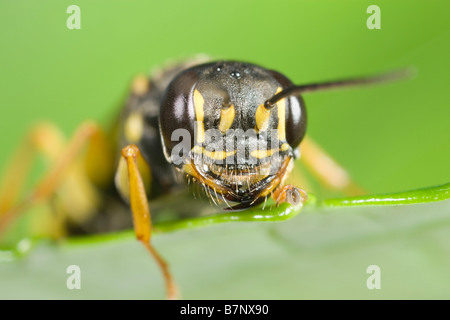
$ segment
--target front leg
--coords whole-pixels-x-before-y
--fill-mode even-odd
[[[167,264],[157,251],[153,247],[150,242],[151,236],[151,216],[144,184],[139,169],[138,162],[142,163],[143,159],[138,147],[134,145],[129,145],[122,149],[120,163],[116,175],[116,183],[117,187],[124,197],[128,198],[133,216],[134,230],[138,241],[140,241],[150,254],[156,261],[163,274],[166,283],[167,299],[177,299],[178,295],[178,291]],[[127,180],[123,178],[126,172]]]
[[[302,204],[306,202],[308,198],[306,191],[303,190],[293,185],[287,185],[278,187],[273,193],[272,196],[278,205],[281,203],[287,202],[293,206],[297,206],[301,203]]]

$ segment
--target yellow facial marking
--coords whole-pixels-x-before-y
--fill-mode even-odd
[[[255,128],[257,132],[262,131],[266,131],[268,127],[271,111],[272,110],[265,108],[264,104],[260,104],[257,109],[255,115],[256,124],[256,128]]]
[[[287,100],[283,99],[279,101],[278,101],[276,105],[277,105],[278,113],[278,128],[279,140],[281,141],[285,141],[286,139],[285,117],[285,115],[286,101]],[[282,87],[278,88],[276,94],[280,92],[283,89],[281,88]]]
[[[125,121],[124,127],[124,131],[125,137],[129,143],[136,143],[140,141],[142,137],[144,129],[144,126],[142,117],[141,113],[137,112],[133,112],[135,113],[131,113]]]
[[[194,105],[196,117],[197,125],[197,133],[196,142],[199,144],[203,143],[205,138],[204,122],[204,99],[200,92],[196,89],[195,89],[193,93]]]
[[[267,157],[269,157],[275,153],[279,151],[285,151],[289,149],[289,145],[287,143],[283,143],[281,147],[278,149],[260,150],[254,150],[250,152],[251,156],[259,159]]]
[[[231,126],[234,120],[235,116],[235,109],[234,105],[230,105],[230,106],[221,110],[221,114],[219,126],[219,130],[223,133],[225,133]]]
[[[279,151],[279,149],[272,149],[268,150],[254,150],[250,153],[252,157],[260,159],[262,158],[269,157],[273,154]]]
[[[199,154],[202,154],[214,160],[223,160],[227,157],[232,156],[237,152],[235,151],[227,151],[229,152],[221,151],[209,151],[200,146],[195,146],[192,150],[192,152]]]
[[[183,171],[188,174],[196,178],[198,178],[198,176],[192,165],[192,164],[188,163],[190,164],[185,164],[183,167]]]

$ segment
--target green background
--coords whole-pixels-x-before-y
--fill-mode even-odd
[[[449,63],[450,43],[449,2],[332,0],[323,1],[76,1],[81,10],[81,30],[68,30],[66,25],[68,1],[0,1],[0,167],[4,167],[9,155],[30,126],[38,120],[52,120],[69,136],[83,120],[93,119],[105,124],[115,116],[133,75],[147,71],[167,61],[204,53],[218,59],[234,59],[247,61],[280,71],[299,84],[382,72],[403,67],[413,67],[417,72],[413,79],[377,86],[304,95],[309,115],[308,133],[349,170],[356,181],[371,193],[394,192],[447,183],[450,179],[450,116]],[[173,266],[185,298],[242,298],[431,297],[448,298],[449,276],[443,280],[445,266],[449,266],[449,251],[444,232],[432,229],[425,235],[405,231],[397,214],[401,232],[390,226],[391,207],[364,214],[306,214],[273,228],[257,224],[231,225],[157,236],[154,241]],[[20,273],[6,273],[8,280],[0,278],[2,298],[35,297],[139,298],[162,297],[162,287],[156,270],[130,236],[122,241],[92,247],[85,252],[79,247],[69,250],[70,254],[55,257],[50,246],[35,251],[29,260],[20,265]],[[365,267],[383,262],[396,290],[392,291],[385,287],[377,292],[367,290]],[[66,264],[81,264],[86,286],[79,293],[65,290]],[[366,7],[375,3],[381,7],[381,30],[368,30]],[[296,235],[303,239],[302,245],[281,244],[272,235],[281,229],[290,239]],[[352,236],[356,229],[382,245],[374,248]],[[448,206],[433,208],[448,225]],[[412,218],[418,229],[425,206],[421,207]],[[405,289],[408,280],[417,279],[414,289]],[[105,261],[94,260],[99,253],[95,248],[104,253]],[[329,235],[336,231],[344,240],[340,242]],[[97,278],[106,272],[107,286]],[[430,224],[445,225],[441,220],[432,218]],[[407,270],[409,264],[421,265],[415,271]],[[335,251],[332,243],[347,243]],[[146,285],[146,280],[156,282],[153,288]],[[372,226],[380,237],[372,237]]]

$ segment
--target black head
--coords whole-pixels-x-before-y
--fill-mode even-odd
[[[291,81],[281,74],[252,64],[229,61],[224,61],[196,66],[181,73],[169,84],[162,101],[160,115],[160,127],[166,158],[182,171],[220,194],[224,198],[246,204],[253,203],[277,187],[289,169],[294,153],[304,136],[306,127],[306,114],[304,104],[300,95],[286,97],[269,106],[265,103],[276,94],[293,85]]]

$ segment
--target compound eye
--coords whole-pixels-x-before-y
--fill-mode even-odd
[[[305,136],[307,119],[305,105],[301,96],[300,95],[286,97],[286,102],[285,124],[286,136],[286,140],[289,145],[294,149],[298,147],[298,146]],[[272,75],[279,83],[283,89],[293,86],[293,83],[286,77],[280,73],[275,71],[270,71]]]
[[[293,149],[297,148],[300,143],[303,139],[305,135],[306,129],[306,111],[304,105],[303,99],[299,96],[291,96],[293,97],[286,98],[288,102],[286,108],[286,139],[288,143]]]
[[[168,156],[170,155],[174,146],[179,143],[178,137],[172,142],[172,134],[178,129],[184,129],[190,136],[191,140],[189,145],[193,146],[194,140],[194,128],[196,117],[194,103],[193,101],[194,89],[198,79],[198,74],[193,70],[188,70],[177,76],[168,86],[162,99],[160,111],[160,127],[164,150],[166,157],[170,161]]]

